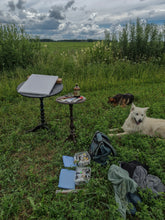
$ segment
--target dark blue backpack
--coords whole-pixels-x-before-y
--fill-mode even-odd
[[[109,155],[114,156],[116,156],[116,152],[112,145],[110,143],[109,139],[106,135],[101,132],[98,131],[94,134],[91,145],[90,146],[89,153],[91,157],[94,161],[103,165],[106,165],[108,158]]]

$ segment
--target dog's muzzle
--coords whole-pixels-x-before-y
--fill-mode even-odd
[[[136,118],[134,118],[135,121],[138,126],[142,121],[140,118],[137,122]]]

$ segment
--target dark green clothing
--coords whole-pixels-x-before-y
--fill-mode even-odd
[[[111,165],[111,166],[108,172],[108,179],[112,182],[115,194],[115,198],[116,202],[119,206],[119,210],[125,220],[126,216],[126,211],[128,204],[127,197],[126,199],[126,194],[129,192],[134,193],[136,190],[138,186],[136,182],[132,179],[129,176],[128,172],[120,167],[115,165]]]

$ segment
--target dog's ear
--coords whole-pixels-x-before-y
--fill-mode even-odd
[[[145,114],[149,108],[150,107],[147,107],[145,108],[144,109]]]
[[[108,97],[108,103],[110,103],[114,100],[113,99],[112,97]]]
[[[134,103],[132,103],[130,111],[133,111],[134,110],[136,106],[135,107]]]
[[[114,102],[116,100],[112,97],[110,97],[109,100],[110,102]]]

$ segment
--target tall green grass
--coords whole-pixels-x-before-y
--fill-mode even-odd
[[[1,23],[0,28],[0,67],[1,71],[5,69],[9,70],[14,68],[20,66],[24,68],[35,63],[37,61],[38,57],[40,54],[40,44],[39,40],[36,39],[32,40],[29,35],[25,33],[24,28],[19,26],[13,25],[2,25]]]
[[[159,26],[154,24],[150,24],[146,23],[146,24],[141,23],[139,17],[135,23],[130,23],[124,26],[122,30],[118,33],[115,32],[111,34],[105,31],[105,40],[100,42],[100,41],[94,43],[92,47],[82,50],[79,54],[78,60],[86,64],[89,63],[107,63],[105,64],[113,63],[119,60],[129,60],[132,62],[142,63],[143,62],[149,62],[156,63],[164,65],[165,61],[165,40],[164,38],[165,26],[163,26],[161,32]]]
[[[154,61],[158,61],[160,62],[163,57],[162,57],[165,52],[165,45],[163,41],[164,40],[164,36],[165,26],[164,27],[164,31],[163,29],[161,33],[159,30],[159,26],[154,24],[150,24],[146,23],[146,24],[141,23],[139,18],[138,18],[135,24],[129,23],[131,24],[125,26],[120,34],[119,43],[119,57],[124,58],[128,58],[129,60],[136,61],[150,60]]]

